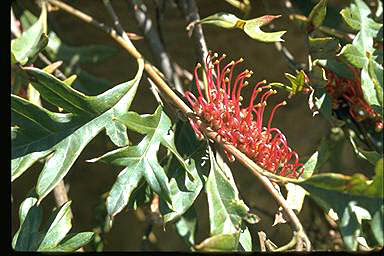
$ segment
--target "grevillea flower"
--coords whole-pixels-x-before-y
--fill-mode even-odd
[[[194,120],[190,119],[191,124],[198,138],[202,139],[203,136],[199,129],[202,122],[207,126],[218,133],[218,137],[222,142],[231,144],[237,148],[265,170],[282,176],[298,178],[301,174],[303,170],[302,165],[298,163],[299,159],[298,154],[289,147],[285,136],[279,129],[271,127],[272,120],[275,113],[278,108],[286,104],[285,100],[274,107],[267,122],[267,126],[263,126],[264,113],[268,98],[277,92],[267,85],[265,80],[257,83],[253,90],[249,105],[248,107],[241,107],[242,98],[241,91],[248,83],[245,79],[249,78],[253,72],[248,70],[241,72],[235,77],[233,77],[235,67],[244,60],[232,61],[226,65],[221,69],[220,64],[225,57],[223,54],[219,59],[216,53],[212,56],[210,52],[206,60],[207,66],[205,72],[207,83],[206,93],[207,97],[204,97],[199,80],[198,71],[201,65],[197,64],[194,71],[197,89],[199,94],[197,98],[192,92],[186,91],[185,95],[194,110],[195,114],[199,116],[199,120]],[[234,156],[225,151],[227,156],[230,161],[235,161]]]
[[[361,85],[360,74],[360,70],[356,68],[351,67],[351,71],[353,72],[354,76],[354,80],[347,79],[339,76],[335,73],[330,70],[326,69],[325,70],[327,81],[326,88],[328,95],[330,95],[332,99],[332,108],[336,110],[343,104],[348,104],[349,109],[349,113],[355,121],[360,122],[368,118],[376,120],[375,125],[376,131],[380,132],[383,128],[383,121],[379,119],[379,116],[369,104],[365,101]]]

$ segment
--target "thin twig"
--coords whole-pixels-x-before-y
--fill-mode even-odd
[[[169,54],[167,53],[158,33],[153,25],[152,21],[148,15],[146,6],[143,2],[139,1],[132,1],[130,0],[126,2],[131,6],[134,11],[134,15],[137,23],[144,35],[145,39],[148,44],[152,54],[155,58],[163,73],[167,81],[171,82],[175,89],[182,93],[183,93],[183,88],[179,78],[177,74],[174,70],[170,58]]]
[[[285,199],[277,192],[268,178],[262,174],[267,172],[251,160],[234,146],[229,144],[224,144],[218,140],[218,134],[203,124],[201,126],[203,132],[211,139],[216,141],[226,149],[230,153],[233,155],[259,179],[280,205],[284,209],[291,220],[295,230],[298,241],[303,241],[307,250],[311,250],[311,244],[298,218],[294,212],[289,206]],[[99,23],[89,16],[74,8],[57,0],[47,0],[51,3],[88,23],[95,25],[105,31],[132,55],[136,59],[144,58],[143,57],[129,40],[125,40],[120,36],[117,35],[116,31],[111,28],[107,28],[104,24]],[[184,114],[191,118],[195,118],[192,111],[168,86],[149,63],[145,63],[145,69],[148,74],[156,85],[168,98],[179,109],[184,112]]]
[[[120,22],[118,17],[115,12],[109,0],[103,0],[103,2],[108,12],[112,18],[114,22],[114,27],[115,25],[116,29],[119,33],[119,35],[123,37],[123,39],[128,40],[128,36],[124,30]]]
[[[202,24],[195,24],[193,30],[192,34],[194,45],[195,51],[198,57],[199,62],[204,66],[202,67],[206,67],[206,61],[205,61],[208,54],[208,50],[207,46],[201,25]],[[179,3],[179,8],[181,8],[184,14],[187,24],[190,24],[200,20],[200,15],[199,15],[197,6],[194,0],[179,0],[178,5]]]
[[[294,57],[284,45],[280,42],[275,42],[274,44],[276,49],[279,51],[286,60],[290,68],[297,73],[303,68],[301,64],[296,61]],[[264,0],[263,3],[268,13],[271,13],[271,10],[269,2],[270,1]],[[284,3],[286,7],[289,11],[292,7],[292,3],[288,0]],[[271,23],[267,26],[271,29],[275,29],[273,28],[275,27],[273,23]]]

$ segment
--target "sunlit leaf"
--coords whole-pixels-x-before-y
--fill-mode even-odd
[[[238,232],[243,219],[247,214],[248,208],[243,201],[239,199],[238,191],[234,183],[230,169],[224,166],[222,161],[221,166],[217,163],[211,151],[210,153],[211,170],[207,180],[206,187],[209,208],[210,230],[210,235],[227,234],[232,234]]]
[[[311,24],[311,26],[310,31],[317,28],[322,25],[323,22],[325,18],[326,14],[327,0],[321,0],[315,5],[311,11],[309,16],[308,19],[309,24]]]
[[[377,99],[380,105],[383,106],[383,66],[379,64],[371,58],[369,60],[368,67],[369,75],[374,85],[375,90]]]
[[[126,205],[133,190],[137,185],[141,178],[144,178],[154,192],[158,193],[160,197],[170,204],[169,209],[172,213],[176,209],[176,215],[168,218],[169,220],[181,215],[187,210],[197,196],[202,185],[194,163],[187,164],[181,155],[177,151],[174,141],[174,135],[171,125],[171,121],[159,106],[153,115],[139,115],[134,112],[128,112],[115,118],[116,120],[130,129],[146,136],[137,146],[129,146],[117,149],[102,156],[91,160],[93,162],[98,160],[126,167],[119,176],[111,191],[107,201],[108,210],[109,214],[114,215],[121,211],[124,206]],[[160,145],[170,150],[176,158],[181,166],[178,169],[175,164],[175,169],[170,171],[175,174],[169,181],[163,168],[158,162],[156,155]],[[191,189],[191,193],[185,192],[193,197],[187,197],[188,206],[178,204],[177,196],[172,202],[171,195],[176,196],[178,189],[177,180],[184,177],[187,180],[185,185]],[[182,193],[178,195],[183,197]],[[187,175],[183,174],[185,171]],[[184,182],[180,180],[178,182]]]
[[[281,15],[274,16],[270,15],[266,15],[258,18],[248,20],[244,20],[240,19],[234,15],[229,13],[220,12],[202,19],[197,23],[204,24],[209,24],[228,29],[232,29],[237,28],[244,30],[247,35],[256,40],[264,42],[270,42],[285,41],[280,37],[287,32],[286,31],[270,32],[264,32],[259,28],[270,23],[275,19],[280,17]]]
[[[18,38],[11,40],[11,55],[13,60],[12,63],[18,62],[23,65],[32,59],[43,49],[44,49],[48,42],[48,38],[46,34],[47,33],[46,29],[47,25],[47,13],[45,4],[43,4],[41,13],[39,18],[36,23],[35,23]]]
[[[241,22],[241,19],[237,18],[235,15],[228,13],[220,12],[215,14],[214,14],[207,17],[199,21],[198,23],[203,24],[209,24],[229,29],[233,29],[236,28],[236,24],[237,22]]]
[[[20,224],[19,229],[13,237],[12,246],[16,251],[58,251],[67,252],[74,251],[85,245],[90,241],[94,234],[93,232],[86,232],[66,235],[72,227],[71,220],[72,213],[70,207],[71,201],[68,201],[59,208],[55,210],[46,223],[44,228],[40,229],[40,227],[42,220],[42,214],[43,212],[40,206],[37,206],[38,198],[27,197],[20,206],[19,214]]]
[[[254,19],[248,20],[246,20],[243,28],[245,33],[252,38],[259,41],[264,42],[274,42],[285,41],[281,38],[286,32],[287,31],[267,32],[263,32],[260,28],[260,27],[269,23],[273,20],[280,17],[281,15],[274,16],[268,15]]]
[[[82,233],[69,234],[64,237],[64,238],[56,247],[52,248],[48,248],[43,251],[62,252],[73,252],[86,245],[92,240],[94,236],[94,232],[80,232]]]
[[[183,238],[187,245],[192,249],[195,243],[195,235],[197,231],[197,218],[196,211],[194,207],[190,207],[180,218],[175,224],[178,235]]]
[[[368,36],[375,37],[379,30],[382,24],[377,23],[367,16],[371,15],[371,11],[364,1],[360,0],[354,0],[355,3],[351,3],[350,6],[340,11],[340,13],[344,20],[352,29],[357,30],[366,30]]]
[[[235,251],[238,246],[239,242],[239,233],[236,233],[232,234],[220,234],[212,236],[204,240],[204,241],[194,247],[199,251],[208,252],[218,252]]]
[[[71,113],[55,113],[34,105],[22,99],[12,95],[12,103],[11,108],[12,112],[12,124],[19,126],[25,136],[17,137],[12,142],[12,152],[11,170],[12,180],[18,177],[36,161],[51,154],[39,176],[36,188],[40,201],[46,196],[67,173],[85,146],[100,132],[104,129],[106,125],[115,122],[113,118],[126,112],[129,108],[134,96],[143,71],[143,63],[139,60],[139,69],[135,78],[128,82],[121,84],[98,96],[85,96],[49,74],[35,68],[25,69],[33,80],[32,84],[47,101]],[[24,142],[17,139],[31,137]]]

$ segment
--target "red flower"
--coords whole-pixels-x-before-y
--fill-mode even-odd
[[[199,131],[199,127],[202,121],[209,127],[218,133],[219,138],[224,142],[233,145],[267,171],[283,176],[298,178],[303,171],[302,167],[300,174],[297,170],[304,165],[298,163],[299,159],[297,153],[290,148],[284,135],[278,128],[271,128],[272,119],[277,109],[286,104],[285,100],[273,108],[266,127],[263,126],[264,111],[269,97],[277,92],[267,85],[265,80],[257,83],[252,93],[249,106],[244,108],[241,105],[242,98],[240,90],[249,84],[245,79],[250,77],[253,72],[248,70],[241,72],[233,79],[234,68],[244,60],[232,61],[220,70],[220,62],[225,58],[225,54],[219,58],[216,53],[212,57],[210,53],[206,59],[207,67],[205,71],[208,84],[206,90],[207,98],[204,97],[199,81],[198,70],[202,65],[197,64],[194,71],[197,89],[199,93],[198,97],[188,91],[185,92],[185,96],[192,106],[193,110],[201,119],[197,121],[190,120],[192,126],[199,139],[203,138],[203,134]],[[234,156],[226,152],[229,161],[235,161]],[[256,104],[256,100],[259,94],[261,95],[260,100]]]
[[[376,130],[380,132],[383,128],[383,121],[378,119],[379,117],[372,107],[365,101],[361,85],[360,74],[360,70],[356,68],[351,67],[351,71],[353,72],[354,77],[353,81],[339,76],[335,73],[330,70],[324,68],[327,80],[326,88],[327,92],[332,98],[332,108],[337,110],[341,104],[347,103],[349,108],[349,113],[355,121],[360,122],[368,118],[376,120]]]

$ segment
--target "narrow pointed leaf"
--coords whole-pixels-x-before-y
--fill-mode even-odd
[[[37,242],[36,235],[37,233],[42,221],[42,209],[36,206],[37,202],[37,198],[29,197],[24,200],[20,206],[19,211],[19,223],[20,223],[18,231],[15,234],[12,241],[12,247],[17,251],[37,250]]]
[[[223,252],[236,251],[237,248],[239,243],[239,233],[236,233],[232,234],[220,234],[212,236],[204,240],[204,241],[194,247],[199,251],[208,252]]]
[[[23,65],[32,59],[46,46],[48,42],[48,38],[46,32],[47,13],[45,4],[43,4],[42,10],[39,18],[36,23],[35,23],[18,38],[11,41],[11,55],[13,60],[12,63],[19,63]]]
[[[200,192],[205,182],[210,165],[207,157],[206,144],[198,140],[189,123],[184,121],[179,121],[176,126],[174,143],[177,151],[180,156],[178,157],[173,156],[168,165],[165,166],[169,180],[172,203],[173,209],[170,209],[166,203],[160,197],[160,213],[162,214],[164,223],[174,220],[183,215],[193,204]],[[186,174],[185,165],[189,169]],[[182,161],[179,160],[181,157]]]
[[[221,166],[219,165],[214,157],[212,152],[210,152],[211,169],[206,184],[209,211],[210,227],[210,233],[212,236],[220,234],[232,234],[239,232],[242,220],[247,214],[248,208],[240,198],[239,200],[238,191],[235,185],[229,168],[225,168],[222,161]]]
[[[220,12],[215,14],[214,14],[203,19],[198,22],[198,23],[203,24],[209,24],[229,29],[233,29],[236,27],[236,23],[242,20],[239,19],[239,18],[234,15],[229,13]]]
[[[94,236],[94,232],[80,232],[82,233],[70,234],[66,235],[64,238],[56,247],[52,248],[48,248],[43,251],[47,252],[51,251],[54,252],[72,252],[76,251],[82,247],[86,245],[92,240]]]
[[[369,60],[368,67],[370,79],[371,79],[374,85],[375,90],[377,99],[377,100],[382,108],[383,106],[383,80],[383,66],[381,65],[371,58]]]
[[[323,22],[325,18],[326,14],[327,0],[322,0],[318,2],[311,11],[309,16],[308,19],[309,25],[310,23],[312,27],[310,30],[316,29],[317,28],[322,25]]]
[[[252,238],[249,230],[248,227],[245,227],[245,229],[241,231],[239,238],[239,243],[244,251],[249,252],[253,251],[252,250]]]
[[[64,204],[51,215],[47,222],[46,226],[43,230],[39,230],[42,219],[42,207],[37,205],[39,199],[31,197],[27,197],[20,206],[19,213],[20,226],[13,238],[12,247],[17,251],[74,251],[88,243],[93,236],[93,232],[86,232],[66,235],[71,228],[71,218],[70,201]]]
[[[107,198],[106,202],[107,210],[109,215],[114,216],[122,210],[126,206],[133,191],[138,185],[143,175],[142,171],[137,171],[135,168],[125,167],[119,174],[116,181],[113,186]]]
[[[56,247],[59,243],[66,235],[72,227],[71,220],[72,213],[70,207],[71,201],[69,201],[64,204],[57,210],[55,212],[48,221],[48,227],[44,231],[44,237],[41,242],[37,250],[39,251],[43,251],[47,249]]]

